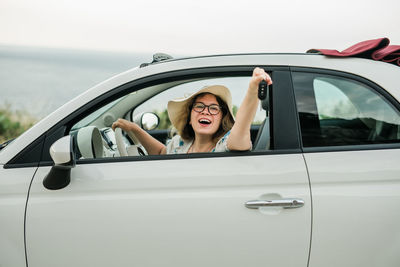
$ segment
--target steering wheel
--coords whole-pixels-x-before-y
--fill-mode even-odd
[[[118,150],[120,154],[120,156],[143,156],[147,154],[140,143],[136,137],[132,132],[127,132],[128,135],[131,139],[133,141],[134,145],[126,146],[126,145],[124,141],[122,130],[121,128],[115,128],[115,138]]]

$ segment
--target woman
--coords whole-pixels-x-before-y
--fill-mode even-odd
[[[233,119],[231,94],[226,87],[218,85],[210,86],[203,88],[189,97],[182,99],[169,101],[168,106],[168,113],[173,126],[178,130],[178,135],[174,136],[169,144],[166,146],[154,138],[136,124],[123,119],[119,119],[111,125],[113,129],[119,127],[126,131],[132,131],[150,155],[165,154],[212,152],[237,151],[243,151],[250,150],[252,146],[250,134],[250,128],[258,106],[258,85],[263,79],[269,84],[273,84],[270,77],[262,68],[255,68],[251,77],[246,95],[236,115],[236,120]]]

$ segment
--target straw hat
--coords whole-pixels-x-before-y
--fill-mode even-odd
[[[209,93],[219,97],[225,102],[227,106],[232,119],[234,118],[232,108],[232,97],[230,92],[228,88],[224,86],[220,85],[214,85],[210,86],[206,86],[201,89],[197,92],[190,95],[190,96],[169,101],[167,108],[169,117],[171,122],[176,129],[181,133],[186,125],[188,117],[190,113],[189,107],[192,103],[194,98],[198,95],[204,93]]]

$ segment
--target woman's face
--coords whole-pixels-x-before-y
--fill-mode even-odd
[[[197,112],[192,108],[191,112],[191,116],[190,123],[196,135],[208,135],[212,136],[217,132],[220,126],[223,114],[222,109],[217,115],[212,115],[206,106],[202,112]],[[219,105],[217,100],[215,96],[211,94],[206,94],[201,96],[200,96],[195,99],[194,103],[202,103],[207,106],[212,105]]]

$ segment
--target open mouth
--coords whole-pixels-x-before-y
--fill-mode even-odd
[[[199,123],[202,125],[207,125],[211,124],[211,121],[207,119],[203,118],[201,119],[199,119]]]

